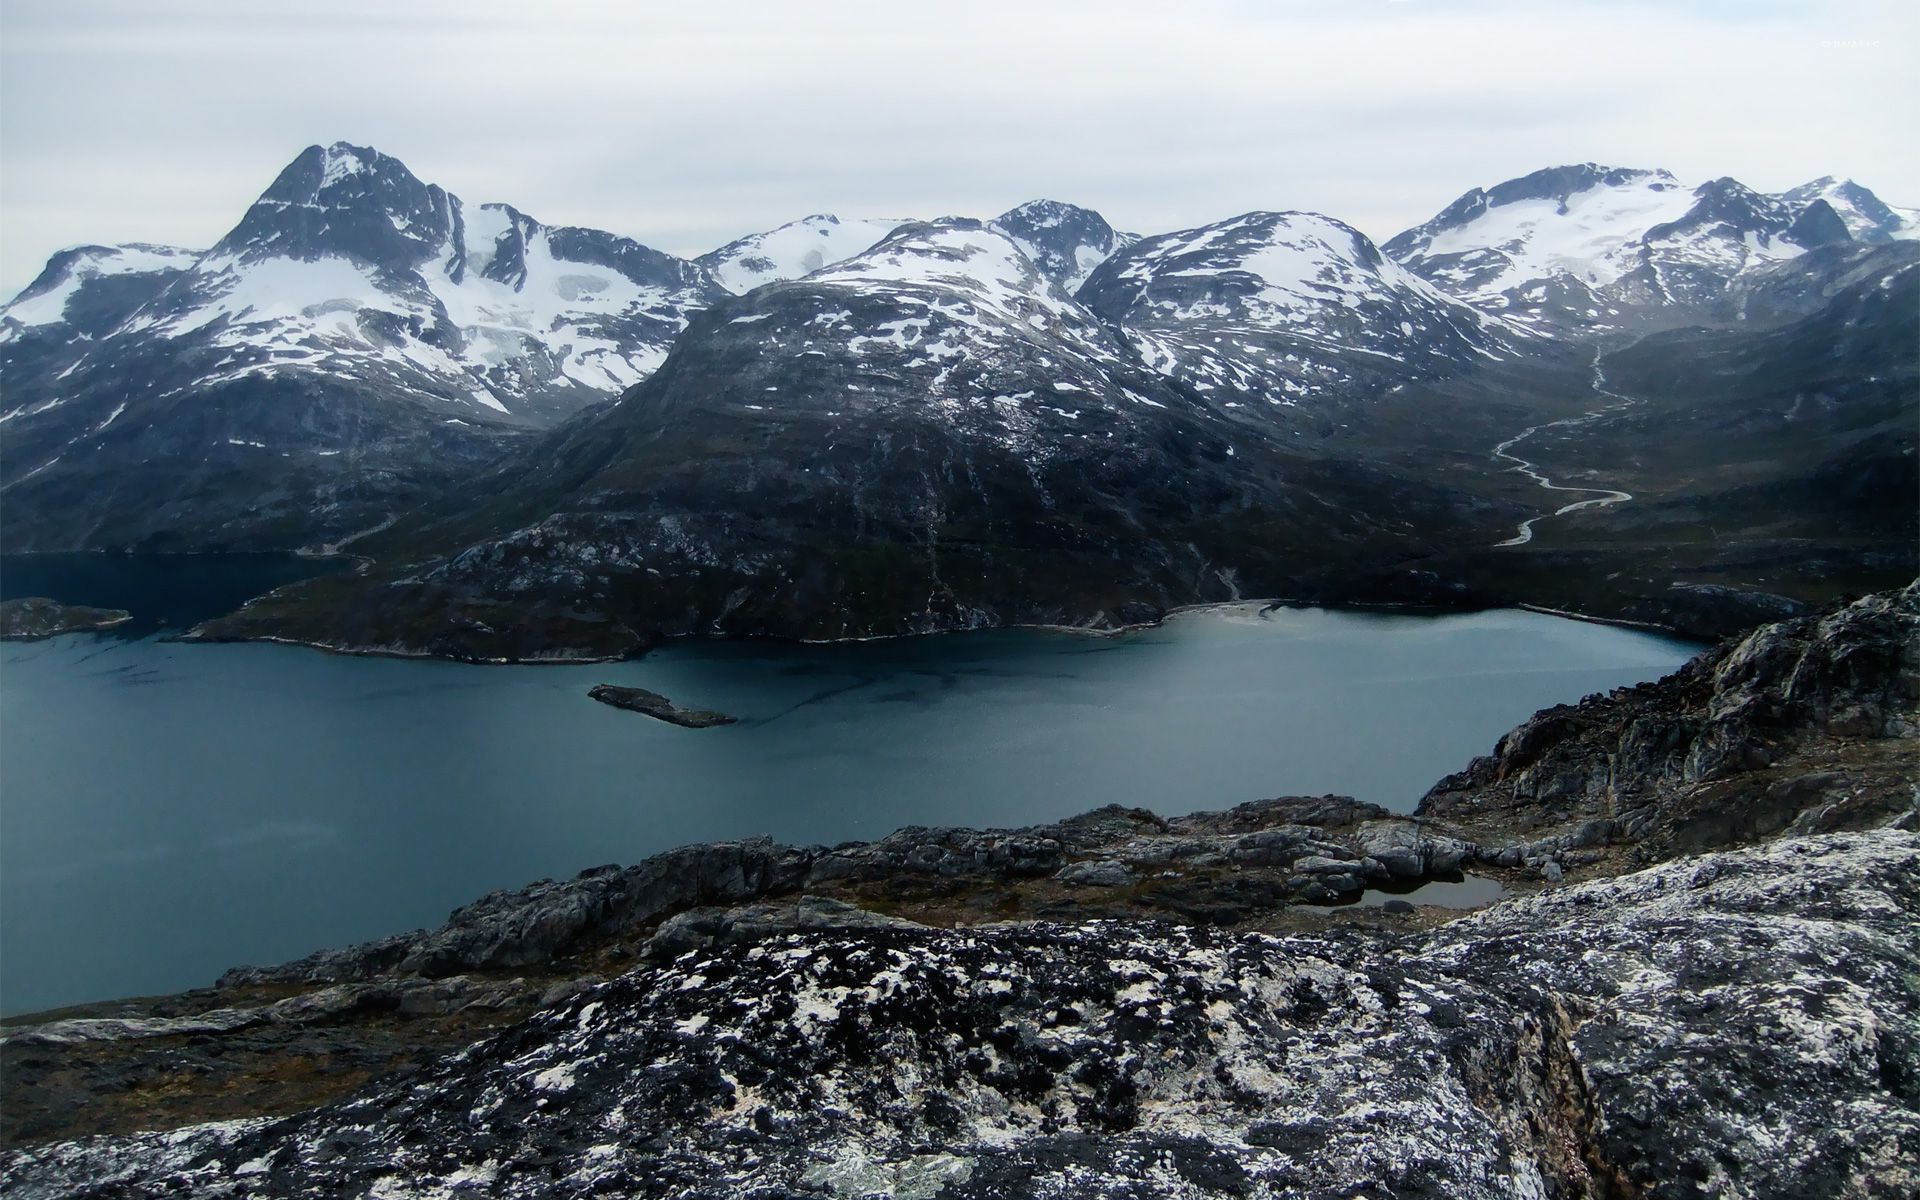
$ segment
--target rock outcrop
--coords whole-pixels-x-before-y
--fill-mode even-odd
[[[1769,624],[1713,647],[1664,679],[1544,710],[1502,738],[1491,755],[1438,782],[1420,804],[1420,814],[1522,839],[1516,848],[1522,860],[1609,841],[1633,842],[1641,862],[1794,829],[1854,828],[1883,819],[1912,802],[1915,773],[1913,739],[1920,730],[1920,581],[1900,591],[1877,594],[1815,615]]]
[[[130,621],[133,615],[126,610],[63,604],[47,597],[27,597],[0,602],[0,640],[32,641],[67,633],[110,629]]]
[[[683,708],[660,694],[641,688],[602,684],[589,689],[590,698],[610,706],[647,715],[668,723],[696,729],[735,723],[736,718],[716,711]]]
[[[588,1195],[665,1196],[1222,1197],[1386,1194],[1441,1197],[1895,1196],[1920,1187],[1912,1146],[1920,1136],[1920,1033],[1920,835],[1886,829],[1775,842],[1517,900],[1418,936],[1268,936],[1131,924],[1029,925],[973,930],[821,930],[691,951],[572,998],[427,1069],[293,1119],[209,1124],[171,1133],[67,1142],[10,1153],[4,1164],[12,1196]]]

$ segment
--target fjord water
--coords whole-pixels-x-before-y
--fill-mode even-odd
[[[1695,648],[1661,636],[1513,611],[1439,617],[1245,607],[1180,614],[1161,628],[1115,638],[1007,630],[839,645],[681,644],[620,665],[499,667],[333,656],[291,646],[170,644],[154,636],[77,635],[3,648],[0,684],[0,1012],[207,985],[223,970],[431,924],[482,893],[695,841],[761,835],[802,843],[875,837],[906,824],[1024,825],[1118,802],[1171,814],[1289,793],[1343,792],[1401,809],[1536,708],[1665,674]],[[689,731],[590,701],[585,691],[598,681],[635,685],[741,717],[736,726]],[[139,606],[137,588],[57,596],[71,602]],[[88,569],[142,572],[153,564],[118,558]],[[8,569],[0,580],[15,595],[21,573]],[[200,617],[183,598],[170,618]]]

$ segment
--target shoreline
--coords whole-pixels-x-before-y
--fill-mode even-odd
[[[399,646],[353,645],[271,634],[243,636],[203,636],[199,632],[207,620],[182,629],[156,631],[160,641],[184,645],[273,645],[306,649],[330,655],[481,666],[589,666],[636,661],[667,646],[763,642],[799,646],[834,646],[981,633],[1018,631],[1095,639],[1117,639],[1162,628],[1172,619],[1256,606],[1259,617],[1283,609],[1441,617],[1517,611],[1661,635],[1705,646],[1714,641],[1667,624],[1591,614],[1524,602],[1456,607],[1409,602],[1369,601],[1320,602],[1292,597],[1253,598],[1195,603],[1169,608],[1159,620],[1106,627],[1052,623],[1009,623],[899,633],[818,638],[789,637],[784,635],[687,633],[667,635],[648,647],[622,654],[576,655],[561,650],[547,657],[459,657]],[[304,581],[296,581],[246,601],[236,613]]]
[[[165,637],[167,641],[186,644],[269,644],[302,647],[345,657],[369,657],[457,663],[480,666],[546,666],[597,665],[634,661],[669,645],[765,642],[790,645],[833,646],[991,632],[1023,631],[1095,639],[1115,639],[1164,627],[1173,618],[1258,605],[1259,615],[1283,609],[1318,609],[1334,612],[1394,614],[1435,617],[1509,611],[1522,611],[1605,626],[1655,633],[1706,646],[1714,640],[1670,625],[1580,612],[1524,602],[1463,606],[1387,601],[1351,601],[1321,602],[1295,597],[1249,597],[1233,600],[1200,602],[1170,607],[1156,620],[1107,627],[1043,622],[1013,622],[894,633],[829,637],[798,637],[774,634],[720,634],[691,632],[665,635],[650,645],[624,654],[570,655],[563,651],[547,657],[461,657],[399,647],[350,645],[282,635],[201,636],[197,633],[208,621]],[[284,587],[247,601],[236,614],[275,594]]]

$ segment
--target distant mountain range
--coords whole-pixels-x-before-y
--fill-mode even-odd
[[[0,315],[0,541],[9,549],[262,549],[352,543],[377,563],[362,581],[311,588],[292,610],[260,612],[316,641],[485,656],[625,652],[661,633],[727,632],[841,636],[1020,622],[1120,624],[1180,603],[1244,594],[1348,598],[1561,600],[1540,546],[1488,560],[1481,552],[1556,499],[1489,451],[1524,430],[1580,477],[1633,476],[1638,502],[1557,518],[1585,563],[1568,577],[1618,579],[1587,607],[1673,616],[1673,581],[1787,597],[1912,570],[1898,511],[1912,459],[1920,216],[1832,178],[1769,196],[1725,178],[1690,188],[1662,171],[1567,165],[1470,193],[1381,246],[1331,216],[1266,211],[1140,238],[1073,204],[1035,200],[989,220],[855,220],[817,214],[686,261],[605,231],[546,226],[505,204],[470,205],[374,150],[339,144],[303,151],[213,249],[86,246],[63,252]],[[1758,568],[1716,565],[1726,548],[1662,528],[1622,543],[1619,525],[1683,510],[1732,524]],[[1848,501],[1810,482],[1851,462],[1872,467]],[[1750,478],[1720,478],[1713,456],[1746,445]],[[1704,360],[1725,372],[1678,397],[1672,382]]]

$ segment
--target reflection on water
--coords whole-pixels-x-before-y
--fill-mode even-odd
[[[207,984],[223,969],[440,922],[450,908],[490,891],[691,842],[765,834],[799,844],[876,837],[904,824],[1026,825],[1117,802],[1174,814],[1282,794],[1346,793],[1407,810],[1428,786],[1541,706],[1667,673],[1692,647],[1649,635],[1514,611],[1437,618],[1286,609],[1262,616],[1251,606],[1181,616],[1163,628],[1116,639],[1008,631],[835,645],[677,644],[633,663],[579,667],[499,667],[332,656],[290,647],[177,645],[150,638],[72,636],[0,650],[0,1011]],[[587,700],[586,688],[600,682],[640,686],[742,719],[727,728],[689,731]],[[111,595],[72,594],[72,603],[112,603]]]
[[[1482,907],[1503,898],[1505,887],[1496,879],[1468,874],[1456,881],[1436,880],[1409,887],[1392,885],[1372,886],[1353,900],[1341,904],[1321,906],[1301,906],[1324,912],[1334,912],[1344,908],[1377,907],[1396,901],[1422,906],[1465,909]]]

